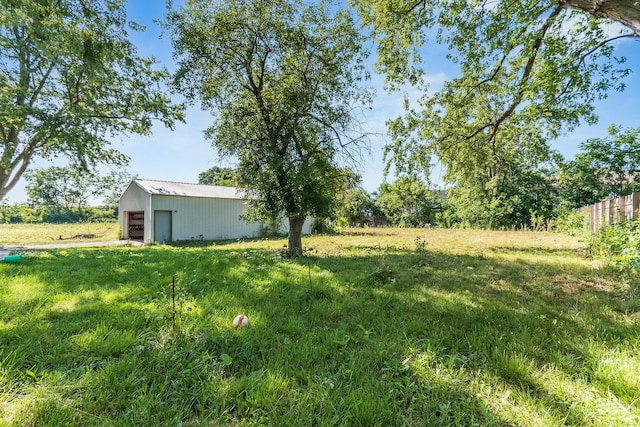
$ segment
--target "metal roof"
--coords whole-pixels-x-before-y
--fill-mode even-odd
[[[132,181],[149,194],[154,195],[169,195],[185,197],[207,198],[230,199],[239,199],[243,200],[247,198],[243,193],[242,188],[208,185],[175,182],[152,180],[137,179]]]

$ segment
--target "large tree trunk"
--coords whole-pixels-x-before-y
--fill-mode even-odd
[[[18,158],[14,159],[9,168],[0,171],[0,201],[2,201],[6,196],[16,185],[30,164],[31,156],[26,153],[22,153]]]
[[[289,223],[288,246],[287,253],[289,257],[294,257],[302,254],[302,229],[306,218],[294,217],[289,217]]]
[[[587,12],[598,18],[608,18],[619,22],[631,29],[638,35],[640,35],[640,3],[636,0],[560,0],[560,5],[582,10]]]

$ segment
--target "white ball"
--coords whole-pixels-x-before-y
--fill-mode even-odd
[[[238,328],[246,326],[249,324],[249,320],[247,316],[243,314],[240,314],[234,318],[233,323],[234,327]]]

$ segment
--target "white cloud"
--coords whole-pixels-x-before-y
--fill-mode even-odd
[[[429,75],[425,76],[425,83],[429,84],[430,85],[437,85],[442,86],[447,79],[448,79],[447,75],[443,72],[440,72],[434,75]]]

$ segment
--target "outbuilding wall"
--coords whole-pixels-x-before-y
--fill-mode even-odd
[[[152,215],[148,215],[151,210],[151,195],[147,193],[137,185],[130,184],[119,200],[119,223],[122,235],[121,237],[127,239],[129,238],[127,216],[128,212],[140,211],[144,211],[144,234],[143,241],[146,243],[152,242]]]
[[[239,218],[247,206],[244,200],[196,198],[190,197],[170,196],[152,195],[153,210],[172,211],[173,230],[173,240],[186,240],[195,239],[214,240],[231,239],[243,237],[257,237],[260,233],[262,226],[258,223],[249,223]]]

